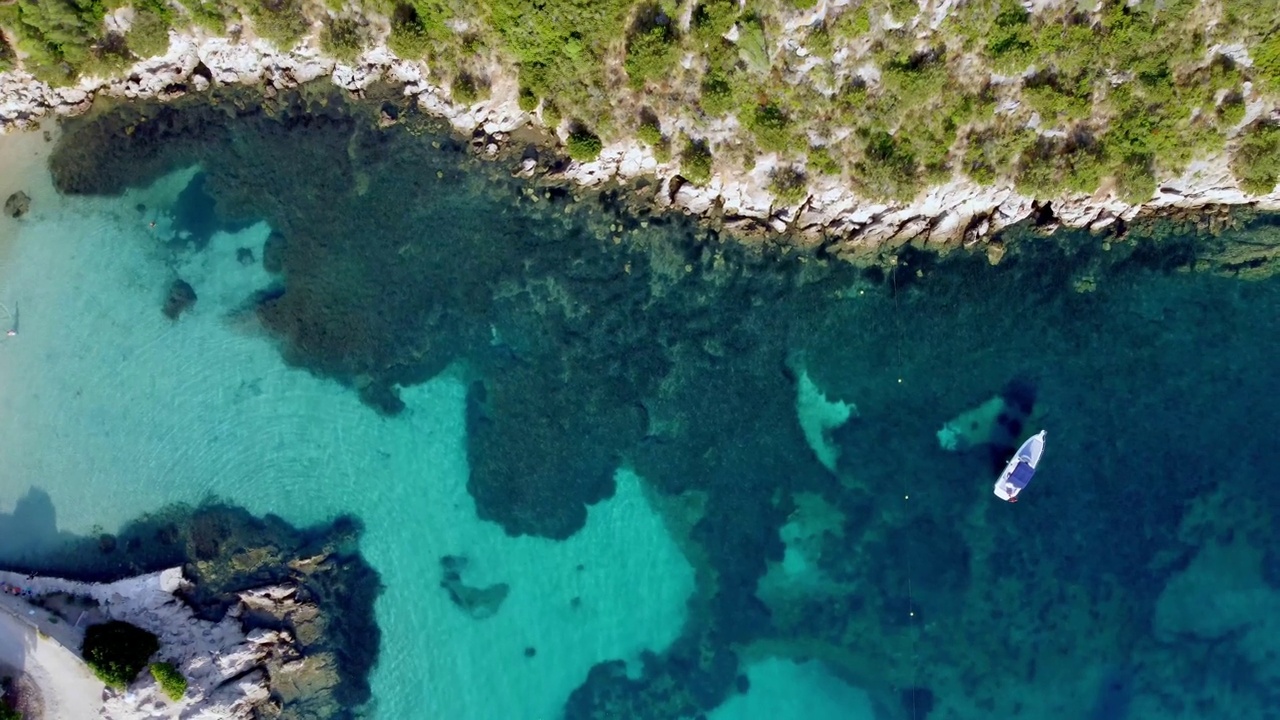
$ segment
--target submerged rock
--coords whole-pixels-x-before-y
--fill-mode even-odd
[[[441,558],[443,573],[441,585],[448,593],[452,602],[477,620],[489,618],[496,614],[509,593],[509,585],[505,583],[498,583],[485,587],[475,587],[467,585],[461,580],[461,572],[467,564],[466,558],[457,556],[447,555]]]
[[[12,218],[20,218],[28,212],[30,207],[30,198],[24,191],[17,191],[9,196],[6,201],[4,207],[4,211],[6,215]]]
[[[170,286],[163,310],[164,314],[172,320],[176,320],[179,316],[196,302],[197,296],[191,285],[184,280],[176,279]]]

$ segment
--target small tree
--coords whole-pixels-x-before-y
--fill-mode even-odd
[[[81,652],[84,659],[93,672],[106,685],[117,688],[125,688],[132,682],[159,648],[158,638],[152,633],[122,621],[112,621],[90,627],[86,630]]]
[[[602,142],[599,137],[587,130],[580,128],[570,133],[567,143],[568,154],[573,160],[584,162],[596,159],[602,150]]]

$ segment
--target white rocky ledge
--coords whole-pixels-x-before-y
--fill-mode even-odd
[[[1031,198],[1006,185],[983,186],[961,177],[925,190],[909,203],[889,203],[862,198],[836,178],[811,177],[809,196],[797,207],[780,206],[769,189],[771,174],[780,161],[773,155],[762,155],[751,170],[734,174],[718,173],[700,187],[680,177],[678,161],[659,162],[651,148],[630,139],[606,145],[597,160],[571,163],[562,173],[568,179],[585,187],[655,175],[661,183],[658,204],[693,215],[719,214],[729,229],[737,231],[791,233],[799,245],[823,239],[834,254],[851,258],[872,256],[911,242],[939,249],[971,247],[1006,227],[1024,221],[1045,204],[1051,204],[1056,225],[1098,231],[1140,215],[1213,206],[1253,206],[1263,210],[1280,210],[1280,190],[1256,197],[1244,192],[1229,171],[1225,154],[1195,161],[1179,177],[1163,178],[1156,193],[1144,203],[1130,204],[1108,193]],[[537,120],[518,108],[516,83],[499,69],[493,71],[490,98],[468,106],[454,102],[448,89],[432,84],[425,64],[401,60],[382,45],[364,53],[351,65],[323,57],[308,41],[285,53],[260,40],[232,41],[225,38],[173,33],[167,55],[141,62],[112,79],[85,78],[71,88],[53,88],[22,71],[0,72],[0,129],[27,127],[49,114],[70,115],[87,111],[94,95],[164,99],[214,84],[261,84],[282,90],[324,77],[355,93],[380,79],[400,84],[425,112],[447,119],[458,132],[502,135]]]

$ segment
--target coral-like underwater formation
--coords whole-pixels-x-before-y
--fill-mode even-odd
[[[998,268],[981,257],[886,249],[881,265],[859,269],[771,242],[745,243],[646,206],[647,188],[583,190],[510,177],[522,158],[555,170],[534,139],[510,138],[511,157],[477,160],[471,139],[454,137],[383,88],[354,103],[321,86],[266,98],[230,89],[201,100],[105,107],[69,122],[51,167],[62,192],[111,194],[187,165],[201,167],[175,215],[172,252],[199,252],[211,229],[265,220],[274,230],[260,261],[278,278],[245,303],[276,340],[285,361],[345,385],[390,420],[404,409],[397,390],[458,366],[470,385],[466,415],[471,492],[480,515],[514,534],[564,539],[583,526],[589,506],[613,495],[614,470],[624,464],[644,478],[699,575],[684,636],[634,669],[620,661],[597,664],[565,705],[568,719],[701,717],[751,688],[747,666],[768,657],[821,661],[838,678],[865,689],[882,718],[1187,717],[1208,702],[1238,717],[1265,717],[1276,705],[1276,642],[1261,607],[1280,598],[1274,515],[1280,508],[1280,486],[1267,480],[1280,455],[1269,429],[1280,425],[1279,382],[1268,369],[1280,348],[1274,311],[1280,284],[1229,278],[1234,255],[1197,250],[1275,241],[1272,219],[1248,218],[1192,247],[1191,225],[1157,221],[1102,237],[1019,230],[1000,239],[1008,251]],[[1050,440],[1041,472],[1016,507],[991,497],[993,474],[1022,439],[1047,426]],[[213,516],[198,518],[184,542],[195,565],[222,552],[224,532]],[[1178,606],[1181,583],[1238,610],[1211,624]],[[1203,581],[1214,553],[1232,553],[1249,584]],[[474,593],[451,560],[444,581],[461,606]]]

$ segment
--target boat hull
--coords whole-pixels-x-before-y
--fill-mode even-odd
[[[1043,453],[1046,431],[1041,432],[1027,439],[1009,461],[994,486],[994,494],[1005,501],[1016,502],[1019,494],[1029,483],[1033,476]]]

